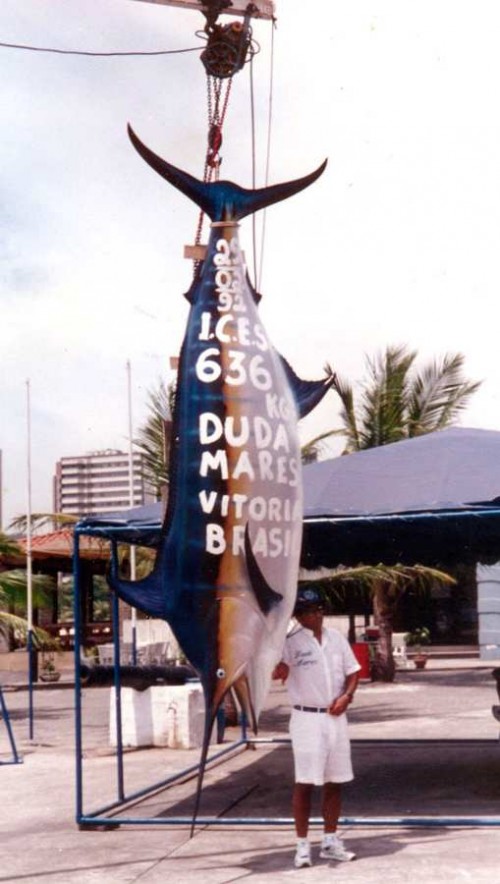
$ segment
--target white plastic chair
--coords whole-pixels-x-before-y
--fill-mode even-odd
[[[396,667],[403,668],[407,668],[410,664],[407,655],[406,633],[392,633],[392,649],[393,657]]]
[[[99,664],[104,665],[113,665],[114,661],[114,646],[111,642],[110,644],[102,644],[97,646],[98,654]]]

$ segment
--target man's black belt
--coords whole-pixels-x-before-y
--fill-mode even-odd
[[[292,707],[296,710],[315,713],[324,713],[328,712],[328,707],[321,707],[307,706],[295,705]]]

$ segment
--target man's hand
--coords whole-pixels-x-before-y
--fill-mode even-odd
[[[289,673],[289,666],[284,662],[282,661],[277,664],[272,674],[272,680],[281,680],[283,685],[285,683],[288,677]]]
[[[347,694],[343,694],[332,702],[328,708],[328,714],[338,716],[345,713],[350,703],[350,698]]]

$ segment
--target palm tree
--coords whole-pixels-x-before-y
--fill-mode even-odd
[[[160,379],[155,387],[148,391],[148,407],[149,415],[144,425],[139,429],[134,443],[136,448],[143,455],[143,476],[154,491],[157,500],[164,499],[169,480],[169,454],[172,431],[172,416],[174,408],[175,392],[175,382],[167,385]]]
[[[362,382],[360,397],[356,399],[352,385],[335,374],[334,388],[340,397],[342,428],[323,433],[306,445],[310,459],[322,440],[333,435],[343,435],[346,439],[344,454],[388,444],[443,429],[452,425],[481,383],[468,381],[463,375],[464,357],[461,353],[448,354],[427,364],[418,372],[415,367],[417,352],[404,345],[390,345],[382,353],[367,359],[367,378]],[[397,602],[409,583],[421,587],[433,580],[455,582],[447,575],[416,565],[409,569],[397,564],[393,569],[370,576],[374,618],[380,633],[375,664],[375,676],[384,680],[394,680],[394,662],[392,656],[392,624]]]
[[[464,357],[461,353],[448,354],[427,364],[419,371],[413,367],[418,353],[404,345],[391,345],[382,353],[367,359],[368,378],[362,383],[360,401],[356,401],[352,385],[337,376],[333,386],[342,401],[341,419],[344,427],[333,432],[346,436],[345,454],[394,442],[443,429],[452,425],[467,405],[472,394],[477,391],[481,382],[470,382],[463,375]]]
[[[25,618],[14,613],[16,608],[24,608],[26,604],[27,592],[27,585],[26,572],[21,569],[10,569],[0,572],[0,631],[10,640],[13,629],[21,638],[26,636],[28,625]],[[48,603],[48,593],[53,587],[53,579],[40,575],[32,575],[33,600],[35,605],[40,606]],[[16,542],[0,531],[0,556],[22,556],[22,552]],[[44,630],[34,628],[35,639],[38,643],[51,642],[50,635]]]

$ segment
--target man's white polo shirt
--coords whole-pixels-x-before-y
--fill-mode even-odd
[[[312,631],[298,625],[286,638],[282,659],[290,668],[287,686],[291,704],[321,707],[327,706],[344,692],[346,677],[361,669],[347,640],[335,629],[323,628],[321,644],[314,636]]]

